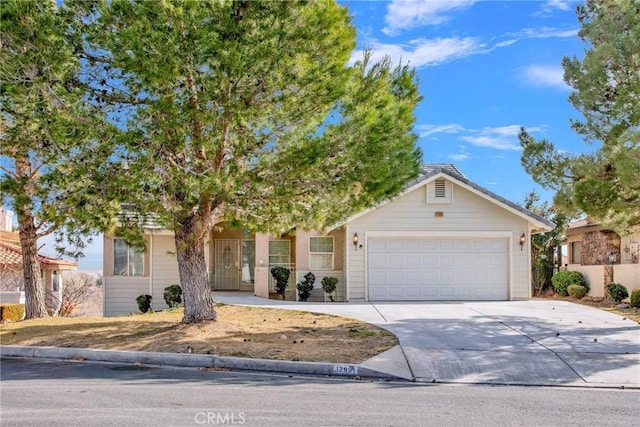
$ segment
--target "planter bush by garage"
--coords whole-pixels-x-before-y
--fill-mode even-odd
[[[628,292],[625,286],[615,283],[610,284],[606,285],[606,291],[616,303],[620,303],[623,300],[629,296]]]
[[[583,274],[579,272],[575,271],[562,271],[555,274],[552,278],[552,284],[554,289],[556,293],[562,296],[568,296],[568,290],[567,290],[570,285],[579,285],[585,287],[587,292],[589,291],[590,287]]]
[[[640,289],[635,289],[631,292],[630,301],[630,307],[636,308],[640,308]]]
[[[570,297],[577,299],[581,299],[587,294],[587,290],[584,286],[580,285],[572,284],[567,287],[567,291]]]

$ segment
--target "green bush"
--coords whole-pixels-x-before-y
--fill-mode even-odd
[[[329,276],[330,277],[324,277],[321,282],[323,291],[328,294],[331,301],[335,301],[332,294],[336,289],[338,281],[337,277],[333,277]]]
[[[288,268],[280,266],[276,266],[271,269],[271,273],[276,282],[276,292],[281,295],[283,300],[285,299],[285,294],[290,274],[290,270]]]
[[[167,305],[171,308],[177,307],[178,305],[182,303],[182,291],[181,287],[177,284],[173,284],[165,288],[163,295],[165,301]]]
[[[552,284],[554,289],[556,293],[562,296],[567,296],[568,292],[567,290],[570,285],[579,285],[585,287],[588,293],[590,288],[588,283],[582,274],[582,273],[575,271],[562,271],[555,274],[552,278]]]
[[[310,295],[310,294],[314,287],[315,280],[315,276],[312,272],[308,272],[308,273],[304,275],[304,280],[300,282],[296,285],[297,287],[299,297],[301,301],[307,301]]]
[[[606,285],[606,291],[616,303],[620,303],[623,300],[629,296],[628,292],[625,286],[615,283],[610,284]]]
[[[584,286],[580,285],[572,284],[567,287],[567,291],[569,296],[576,299],[581,299],[587,294],[587,290]]]
[[[152,296],[147,294],[143,295],[139,295],[136,299],[137,304],[140,312],[145,313],[147,313],[151,308],[151,304]]]
[[[630,307],[639,308],[640,308],[640,289],[635,289],[631,292],[630,299]]]
[[[0,307],[0,320],[5,321],[19,321],[23,319],[25,315],[25,308],[24,304],[2,304]]]

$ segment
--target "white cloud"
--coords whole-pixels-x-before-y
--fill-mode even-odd
[[[557,10],[566,12],[572,10],[571,2],[564,0],[548,0],[541,5],[539,10],[532,14],[534,15],[532,16],[549,17],[553,16],[553,12]]]
[[[461,134],[458,139],[474,146],[493,149],[511,151],[516,151],[521,150],[517,137],[521,127],[519,124],[503,126],[490,127],[486,127],[479,129],[473,129],[465,128],[458,124],[447,124],[443,125],[421,125],[415,127],[421,137],[429,136],[434,139],[433,135],[440,133],[457,134]],[[459,146],[460,150],[459,153],[449,155],[449,158],[456,160],[464,160],[472,157],[466,150],[464,146]],[[542,130],[542,127],[528,126],[527,129],[530,132],[537,132]]]
[[[462,132],[464,129],[461,125],[454,123],[450,124],[436,125],[417,125],[416,130],[418,133],[420,138],[423,138],[433,134],[444,133],[450,134]]]
[[[451,159],[455,161],[463,161],[468,159],[472,156],[466,153],[458,153],[456,154],[452,154],[448,156]]]
[[[551,27],[542,27],[538,28],[524,28],[521,32],[513,35],[520,35],[521,37],[532,38],[563,38],[576,37],[578,32],[578,28],[568,29],[563,29]]]
[[[421,26],[436,25],[441,24],[450,18],[449,13],[456,10],[463,10],[472,6],[476,0],[448,0],[444,1],[424,0],[393,0],[387,7],[387,13],[385,17],[385,21],[387,26],[381,31],[388,35],[394,35],[401,31]]]
[[[538,86],[548,86],[565,89],[571,88],[564,82],[563,77],[564,72],[562,67],[558,65],[538,65],[534,64],[527,67],[523,70],[522,74],[526,82],[531,85]]]
[[[486,52],[492,50],[484,44],[478,42],[475,38],[468,37],[466,38],[451,38],[421,39],[413,40],[405,44],[390,44],[375,42],[371,44],[370,49],[372,53],[371,61],[375,63],[387,56],[391,57],[392,63],[402,62],[416,68],[427,66],[433,66],[459,59]],[[351,62],[362,59],[363,55],[363,50],[353,52]]]

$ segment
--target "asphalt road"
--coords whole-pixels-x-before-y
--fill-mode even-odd
[[[206,425],[293,426],[581,426],[589,425],[626,426],[635,425],[640,407],[640,392],[636,390],[503,386],[481,386],[402,383],[223,372],[209,372],[186,369],[140,367],[129,365],[97,364],[7,358],[0,361],[0,422],[1,426],[173,426]]]

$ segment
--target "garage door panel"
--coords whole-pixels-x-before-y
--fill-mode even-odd
[[[368,242],[368,276],[369,298],[373,300],[504,300],[508,298],[508,268],[507,239],[380,239],[370,238]]]

